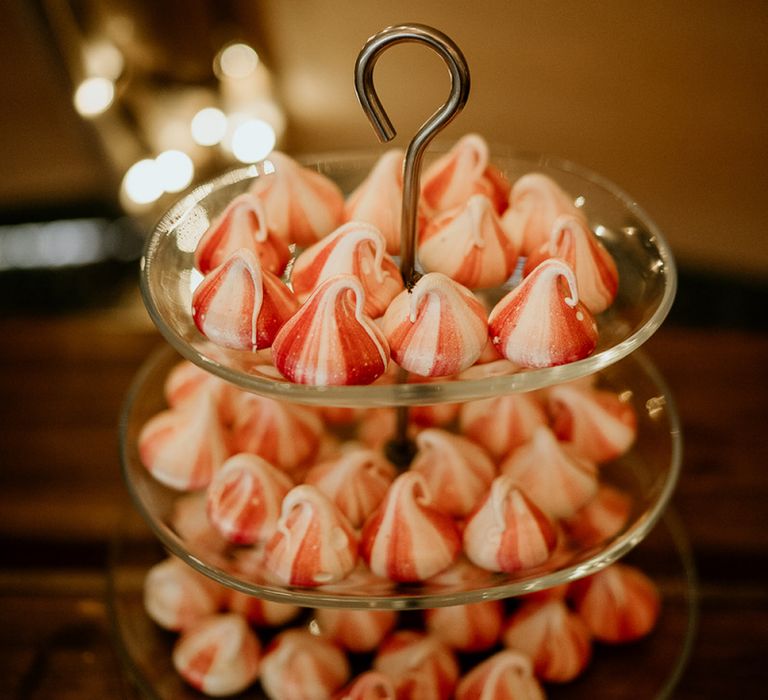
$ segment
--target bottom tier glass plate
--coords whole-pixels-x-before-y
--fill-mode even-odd
[[[656,582],[662,594],[662,608],[658,623],[651,635],[638,642],[620,646],[595,645],[593,658],[587,670],[575,681],[562,685],[545,685],[546,696],[552,700],[642,700],[670,697],[684,670],[695,634],[697,617],[697,590],[695,569],[687,537],[674,513],[668,512],[640,546],[622,560],[639,567]],[[143,581],[148,569],[166,556],[162,547],[131,513],[122,530],[115,539],[109,569],[109,605],[116,645],[132,684],[130,690],[134,697],[161,700],[199,699],[205,697],[186,685],[176,673],[171,662],[171,650],[177,635],[160,629],[145,613],[142,598]],[[236,697],[262,699],[266,697],[257,685]]]

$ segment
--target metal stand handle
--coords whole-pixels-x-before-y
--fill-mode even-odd
[[[417,24],[404,24],[387,28],[368,39],[358,57],[355,67],[355,89],[361,105],[381,142],[391,141],[395,136],[396,132],[379,99],[373,84],[373,70],[378,57],[389,47],[404,42],[422,43],[437,52],[445,61],[451,76],[451,90],[448,99],[419,129],[407,147],[403,171],[403,197],[401,227],[401,274],[408,290],[415,284],[415,242],[422,156],[427,146],[437,133],[453,120],[463,108],[469,96],[470,76],[466,60],[458,46],[445,34],[428,26]]]

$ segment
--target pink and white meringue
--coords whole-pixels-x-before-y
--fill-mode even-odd
[[[490,155],[488,146],[484,138],[476,134],[467,134],[458,140],[448,153],[440,157],[427,167],[422,178],[421,197],[431,212],[444,211],[464,204],[473,194],[481,193],[490,198],[499,215],[507,208],[511,188],[509,183],[500,171],[490,163]]]
[[[456,690],[455,700],[545,700],[545,693],[533,673],[532,661],[525,655],[510,648],[498,652],[476,666],[461,679]]]
[[[336,184],[319,172],[303,167],[290,157],[274,150],[261,165],[263,173],[251,185],[250,192],[263,202],[269,227],[285,240],[303,246],[310,245],[334,230],[341,223],[344,204],[343,194]]]
[[[509,360],[524,367],[538,368],[566,364],[586,357],[595,349],[598,337],[597,325],[593,316],[579,299],[574,275],[570,267],[560,260],[552,258],[541,262],[522,282],[499,301],[489,315],[489,334],[494,345]]]
[[[334,696],[333,700],[396,700],[396,694],[394,685],[390,679],[382,673],[375,671],[367,671],[358,676]]]
[[[556,546],[558,538],[554,524],[544,512],[522,491],[510,477],[503,475],[495,478],[486,497],[467,521],[463,534],[464,552],[473,563],[490,571],[513,573],[541,565],[550,557]]]
[[[163,387],[163,391],[166,401],[171,408],[180,408],[188,402],[195,400],[201,392],[209,391],[215,400],[221,421],[224,426],[229,426],[233,419],[232,405],[235,400],[239,390],[233,385],[219,378],[186,359],[177,363],[170,371],[166,377]]]
[[[249,193],[243,193],[234,198],[203,235],[197,245],[194,255],[195,267],[204,275],[220,265],[227,258],[238,249],[249,249],[256,255],[262,268],[278,276],[282,274],[291,257],[291,253],[285,240],[270,231],[262,202]]]
[[[365,520],[382,501],[395,476],[394,468],[379,451],[352,443],[337,457],[315,465],[305,474],[304,482],[315,486],[332,500],[355,528],[361,528]]]
[[[225,590],[175,557],[170,557],[150,568],[144,580],[143,594],[144,608],[150,618],[165,629],[173,631],[182,631],[189,628],[205,617],[217,612],[221,605]]]
[[[547,423],[547,418],[543,407],[533,393],[516,393],[463,403],[459,418],[461,432],[474,441],[485,448],[494,459],[500,460],[515,448],[530,440],[536,428]]]
[[[429,221],[419,233],[418,258],[424,269],[443,273],[464,286],[474,289],[502,285],[513,274],[518,258],[518,249],[504,229],[490,199],[483,194],[475,194],[460,206],[437,215]]]
[[[591,500],[571,517],[562,522],[564,529],[569,537],[583,547],[591,547],[614,537],[624,528],[628,521],[632,506],[632,499],[628,494],[608,485],[601,485],[595,497]]]
[[[383,153],[364,180],[347,198],[344,209],[344,221],[360,221],[369,223],[376,227],[385,239],[387,252],[392,255],[398,254],[401,246],[402,184],[404,152],[402,149],[391,149]]]
[[[365,313],[373,319],[382,315],[391,301],[404,287],[398,267],[386,251],[386,244],[383,236],[374,226],[362,222],[352,221],[343,225],[317,243],[303,251],[296,259],[291,274],[292,287],[298,299],[303,303],[323,281],[340,274],[350,274],[357,278],[363,287],[365,300]]]
[[[573,198],[568,194],[551,178],[541,173],[529,173],[519,178],[513,185],[509,198],[509,206],[502,218],[502,222],[509,235],[520,245],[522,254],[529,255],[548,242],[555,220],[561,215],[567,215],[585,219],[583,212],[575,206]]]
[[[138,451],[142,463],[158,481],[171,488],[181,491],[195,491],[206,487],[216,471],[231,453],[228,437],[220,423],[218,411],[213,397],[210,392],[205,392],[193,402],[181,408],[162,411],[151,418],[143,425],[138,437]]]
[[[314,619],[321,634],[332,639],[350,652],[357,653],[367,652],[375,650],[394,627],[397,621],[397,612],[390,610],[380,610],[333,608],[321,608],[314,611]]]
[[[350,675],[350,667],[345,653],[329,639],[311,634],[308,630],[290,629],[279,633],[266,649],[262,659],[260,677],[262,688],[271,700],[299,699],[304,700],[329,700],[337,690],[346,683]]]
[[[251,544],[269,539],[275,531],[283,498],[294,485],[286,474],[255,454],[240,453],[228,458],[214,476],[207,490],[207,513],[212,524],[228,541],[238,544]]]
[[[416,698],[423,700],[447,700],[452,697],[459,675],[458,663],[452,651],[435,637],[413,630],[401,630],[393,633],[383,642],[373,662],[374,669],[386,675],[395,683],[397,699]]]
[[[576,610],[597,640],[608,643],[622,643],[637,640],[649,634],[656,624],[660,610],[660,597],[656,584],[641,571],[635,567],[623,564],[614,564],[595,574],[572,583],[568,593]]]
[[[208,518],[205,491],[198,491],[177,497],[173,503],[169,519],[169,525],[173,530],[184,542],[186,547],[197,556],[205,556],[210,562],[222,565],[226,562],[226,552],[229,544],[216,529],[212,527]]]
[[[282,327],[273,344],[273,356],[275,365],[283,375],[297,383],[321,386],[336,385],[369,384],[385,372],[389,359],[389,346],[381,330],[364,311],[365,295],[361,282],[353,275],[338,275],[328,279],[319,286],[294,316]]]
[[[244,690],[254,682],[259,672],[261,650],[259,640],[242,617],[234,613],[227,613],[209,616],[182,634],[173,648],[172,659],[174,667],[187,683],[206,694],[217,697],[235,694]]]
[[[549,241],[530,254],[524,267],[523,274],[527,275],[544,259],[555,257],[561,259],[573,270],[580,299],[592,314],[599,314],[612,304],[618,289],[618,271],[614,259],[601,243],[599,239],[589,228],[583,218],[570,215],[562,215],[555,220]]]
[[[416,437],[417,452],[411,464],[411,471],[423,474],[435,504],[442,512],[455,517],[464,517],[472,511],[487,492],[491,482],[496,475],[495,464],[483,449],[468,439],[441,429],[430,428],[422,431]]]
[[[385,407],[366,409],[358,425],[357,434],[357,439],[369,448],[381,450],[385,448],[387,444],[396,436],[397,428],[397,411],[393,408]],[[418,431],[419,427],[410,421],[407,427],[407,434],[408,438],[414,438]]]
[[[562,599],[553,597],[543,601],[534,600],[525,602],[508,620],[503,635],[504,644],[525,654],[531,658],[535,674],[544,681],[561,683],[573,680],[585,669],[591,658],[591,637],[589,629],[582,619],[568,608]]]
[[[568,383],[551,387],[547,392],[547,400],[552,419],[553,430],[560,440],[571,443],[576,451],[591,460],[600,463],[621,457],[631,446],[637,435],[637,417],[630,401],[630,393],[619,394],[606,390],[588,387],[578,384]]]
[[[546,512],[554,519],[570,517],[594,497],[598,488],[597,468],[595,464],[570,450],[567,445],[560,443],[550,429],[545,426],[538,426],[530,441],[513,451],[500,466],[501,473],[508,475]]]
[[[501,601],[495,600],[470,604],[428,609],[424,611],[425,624],[428,632],[450,647],[461,652],[473,652],[486,651],[495,645],[500,636],[504,615],[504,609]]]
[[[445,376],[457,373],[473,364],[483,351],[487,337],[486,313],[480,301],[467,289],[441,273],[431,272],[421,277],[411,290],[402,291],[391,303],[383,317],[382,328],[388,340],[393,359],[399,365],[409,371],[422,376]]]
[[[254,253],[245,249],[238,249],[204,277],[192,294],[192,314],[195,324],[202,334],[218,345],[229,348],[252,351],[270,346],[281,327],[298,309],[298,302],[289,288],[276,276],[262,268]]]
[[[230,611],[240,614],[252,625],[259,628],[264,627],[280,627],[295,619],[302,610],[299,606],[271,601],[236,590],[228,590],[226,597],[226,608]]]
[[[288,472],[293,472],[317,451],[323,432],[323,424],[317,413],[311,408],[243,392],[239,397],[236,407],[236,419],[232,429],[232,446],[238,452],[253,453],[263,458],[275,467]]]
[[[456,559],[461,547],[459,534],[451,518],[438,510],[429,491],[424,477],[416,472],[407,471],[396,478],[383,502],[366,521],[361,534],[361,554],[374,574],[400,582],[422,581],[445,569]]]
[[[313,586],[337,582],[345,578],[354,568],[357,561],[357,538],[348,520],[329,499],[312,485],[303,484],[293,488],[284,498],[277,530],[266,546],[264,564],[267,570],[283,583],[296,586]]]

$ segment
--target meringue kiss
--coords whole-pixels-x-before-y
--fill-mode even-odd
[[[382,327],[389,343],[393,358],[400,366],[413,373],[424,376],[445,376],[457,373],[473,364],[484,350],[487,336],[486,313],[480,301],[467,289],[440,272],[430,272],[421,277],[411,290],[403,291],[392,301],[383,318]]]
[[[365,295],[361,282],[353,275],[337,275],[323,282],[298,311],[282,328],[273,342],[273,356],[275,365],[284,376],[297,383],[321,386],[336,385],[369,384],[385,372],[389,358],[389,346],[383,334],[364,310]]]
[[[203,235],[197,245],[194,256],[195,266],[201,273],[206,274],[219,265],[234,252],[241,248],[252,250],[257,256],[263,268],[277,275],[281,275],[291,256],[287,243],[281,238],[269,230],[262,202],[249,193],[244,193],[234,198]]]
[[[255,254],[248,249],[238,249],[205,277],[192,294],[192,313],[195,324],[204,335],[215,343],[227,348],[252,351],[270,346],[280,328],[297,310],[298,303],[290,289],[276,276],[262,268]]]
[[[361,282],[365,293],[365,313],[374,318],[381,316],[390,302],[404,287],[397,265],[387,253],[385,240],[379,231],[372,225],[360,222],[349,222],[301,253],[295,261],[291,276],[293,289],[299,300],[303,301],[324,281],[338,274],[352,274]]]
[[[598,335],[596,322],[590,312],[579,300],[575,277],[570,267],[560,260],[552,258],[542,262],[516,287],[500,300],[489,315],[489,332],[492,342],[507,359],[524,367],[537,368],[566,364],[588,356],[596,347]]]

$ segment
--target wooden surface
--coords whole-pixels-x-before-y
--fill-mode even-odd
[[[131,378],[148,353],[162,342],[131,293],[113,308],[56,317],[13,317],[0,319],[0,538],[3,550],[0,588],[0,697],[57,698],[114,698],[129,692],[112,644],[105,599],[105,565],[110,538],[128,505],[118,467],[117,417]],[[673,502],[693,544],[701,580],[699,630],[688,666],[674,698],[749,698],[765,693],[768,671],[764,658],[768,643],[768,592],[763,575],[768,549],[768,432],[765,428],[765,399],[768,386],[768,335],[737,330],[697,329],[667,323],[646,348],[668,380],[682,416],[685,441],[684,470]]]

